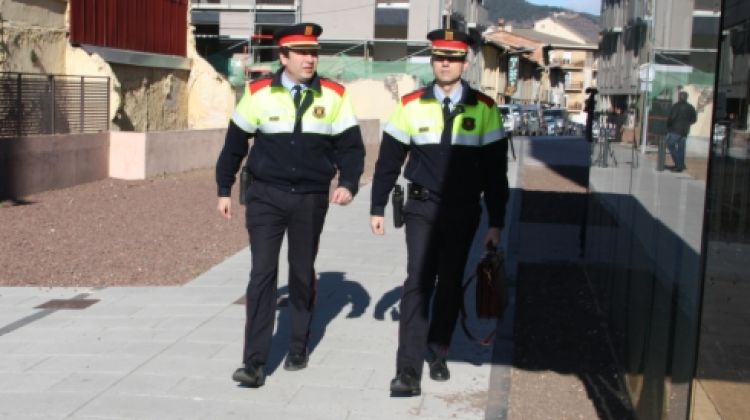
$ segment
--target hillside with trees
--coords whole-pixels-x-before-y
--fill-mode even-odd
[[[524,0],[485,0],[485,6],[488,10],[491,21],[496,22],[501,18],[507,23],[517,27],[532,27],[534,21],[543,19],[555,12],[572,11],[564,8],[531,4]],[[578,13],[588,18],[597,24],[599,23],[599,16],[592,15],[587,13]]]

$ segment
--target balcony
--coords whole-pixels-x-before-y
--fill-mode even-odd
[[[244,10],[253,9],[259,10],[266,9],[272,10],[273,9],[279,10],[296,9],[296,0],[192,0],[192,7],[195,9],[211,9],[215,10],[220,9],[240,9]]]
[[[567,91],[581,91],[583,88],[583,82],[574,82],[576,81],[572,82],[565,83],[564,88]]]
[[[579,102],[574,102],[572,103],[568,103],[567,105],[567,109],[570,111],[581,111],[583,108],[583,104]]]
[[[586,63],[585,60],[578,60],[574,61],[553,57],[550,61],[550,67],[557,67],[573,69],[583,69]]]

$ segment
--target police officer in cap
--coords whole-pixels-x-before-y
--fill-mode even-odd
[[[598,89],[594,87],[586,87],[585,92],[588,96],[585,102],[584,110],[587,114],[585,129],[585,137],[588,142],[593,142],[593,124],[596,107],[596,96],[598,92]]]
[[[432,45],[431,64],[435,79],[430,85],[402,97],[384,130],[373,179],[371,203],[371,229],[376,236],[385,234],[384,210],[407,154],[409,158],[403,176],[409,181],[407,199],[404,210],[408,264],[400,305],[399,336],[395,377],[389,386],[393,396],[419,395],[423,364],[426,358],[432,380],[447,381],[450,375],[446,359],[463,298],[462,281],[470,247],[479,224],[482,199],[488,211],[488,229],[483,239],[485,245],[496,246],[500,241],[508,195],[507,166],[507,138],[493,99],[468,86],[460,77],[468,65],[466,61],[470,39],[466,34],[451,30],[434,30],[427,35]],[[429,305],[434,290],[435,295],[432,310]]]
[[[316,286],[314,267],[319,241],[329,203],[344,205],[349,203],[357,192],[364,165],[364,148],[359,127],[344,86],[317,75],[320,25],[303,23],[278,31],[274,37],[279,46],[282,68],[272,76],[249,83],[229,122],[225,143],[217,162],[218,210],[225,218],[233,216],[230,192],[243,157],[247,156],[246,169],[251,180],[245,192],[245,220],[250,239],[252,264],[246,292],[246,324],[242,367],[234,372],[233,379],[243,385],[251,387],[263,386],[266,374],[264,366],[270,350],[276,311],[278,262],[283,236],[287,233],[289,270],[288,286],[291,333],[284,368],[292,371],[305,368],[308,361],[307,346]],[[338,172],[338,184],[329,195],[331,181]],[[252,136],[255,141],[249,150],[248,141]]]

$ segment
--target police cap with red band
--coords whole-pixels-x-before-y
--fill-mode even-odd
[[[320,49],[318,38],[322,32],[321,26],[313,23],[302,23],[286,27],[278,31],[274,35],[274,40],[279,46],[294,50],[299,50]]]
[[[432,55],[439,56],[445,56],[458,57],[465,56],[468,52],[470,41],[470,37],[465,33],[448,29],[440,29],[431,31],[427,34],[427,38],[431,41]]]

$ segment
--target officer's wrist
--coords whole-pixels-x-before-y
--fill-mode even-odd
[[[379,206],[373,205],[372,207],[371,205],[370,215],[373,216],[384,216],[385,210],[385,206]]]
[[[352,195],[353,196],[355,196],[357,192],[357,188],[352,185],[348,182],[339,182],[338,187],[339,188],[344,188],[348,190]]]

